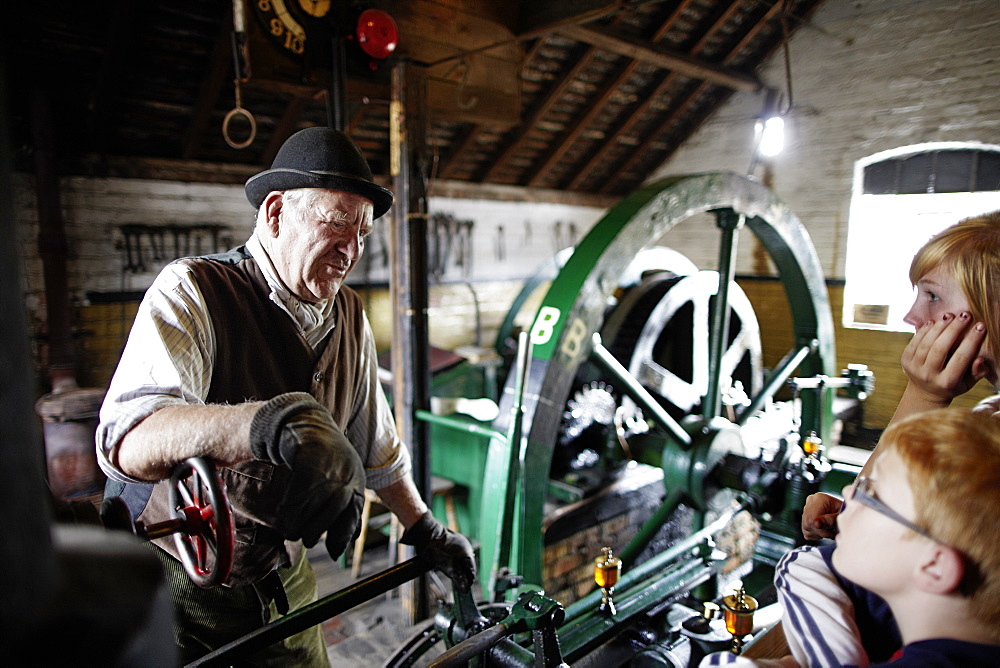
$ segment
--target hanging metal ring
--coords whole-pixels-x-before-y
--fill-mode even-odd
[[[237,77],[234,81],[235,107],[227,113],[223,120],[222,129],[223,136],[227,144],[235,149],[242,149],[247,147],[254,141],[256,134],[256,122],[254,116],[248,111],[242,107],[242,98],[240,85],[240,81]],[[230,134],[230,125],[233,119],[238,116],[242,116],[250,123],[250,132],[248,138],[242,142],[237,142],[233,140]]]
[[[234,149],[242,149],[247,147],[254,141],[256,133],[256,122],[254,116],[247,110],[237,105],[225,115],[222,126],[223,136],[227,144]],[[250,123],[250,132],[248,138],[241,142],[234,141],[230,134],[230,123],[238,116],[242,116]]]

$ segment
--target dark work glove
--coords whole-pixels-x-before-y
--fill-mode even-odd
[[[287,540],[301,540],[308,547],[313,547],[325,530],[327,534],[326,547],[335,560],[360,533],[360,520],[364,499],[365,471],[357,452],[334,421],[328,410],[307,393],[296,392],[279,395],[264,404],[255,415],[250,428],[250,446],[255,458],[291,469],[291,479],[277,508],[278,528]]]
[[[414,547],[418,556],[449,577],[458,590],[464,592],[469,591],[476,577],[476,567],[475,558],[471,545],[466,537],[448,529],[434,518],[428,510],[416,523],[404,532],[400,542]]]

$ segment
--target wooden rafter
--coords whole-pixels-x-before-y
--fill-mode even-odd
[[[471,146],[475,144],[478,129],[478,125],[472,124],[468,124],[463,133],[454,140],[450,149],[446,155],[439,155],[439,160],[438,171],[443,179],[456,178],[456,162],[455,158],[466,154]]]
[[[633,75],[639,66],[639,62],[633,60],[627,67],[614,78],[611,84],[605,88],[605,93],[591,107],[586,114],[575,123],[573,128],[562,137],[559,145],[552,150],[546,160],[536,166],[530,178],[526,180],[529,186],[538,186],[543,177],[565,154],[579,138],[586,128],[602,111],[604,104],[627,79]],[[655,42],[668,33],[694,0],[686,0],[675,8],[675,9],[656,31],[652,37],[651,41]]]
[[[571,88],[579,75],[591,66],[599,50],[593,45],[589,45],[579,57],[575,65],[564,73],[558,82],[551,86],[544,100],[537,104],[530,117],[521,123],[519,132],[498,157],[493,161],[493,165],[486,174],[484,180],[489,181],[495,179],[530,134],[535,125],[555,106],[559,104],[563,95]],[[578,15],[574,21],[566,21],[553,27],[562,31],[571,30],[581,21]],[[537,185],[537,179],[540,169],[536,167],[530,171],[522,181]],[[625,18],[625,13],[619,13],[611,22],[611,26],[620,24]],[[605,94],[594,107],[601,106],[612,96]],[[571,131],[578,126],[575,122],[567,134],[577,134]],[[549,165],[553,164],[550,157],[541,164]],[[658,31],[653,41],[660,38],[664,33]],[[672,13],[673,17],[679,16],[679,8]],[[628,65],[628,72],[634,71],[634,65]],[[612,78],[620,82],[623,77],[619,75]],[[691,0],[686,0],[682,5],[687,6]],[[540,39],[535,48],[540,47]],[[567,145],[564,140],[560,146]],[[604,14],[612,13],[606,10]],[[613,93],[613,86],[610,90]]]
[[[764,15],[743,37],[737,44],[732,47],[723,62],[728,64],[733,61],[784,8],[784,2],[778,2],[774,3]],[[700,96],[704,94],[708,85],[704,83],[690,94],[685,101],[666,118],[661,121],[647,136],[649,143],[669,132],[672,126],[676,124],[678,118],[682,117]],[[613,188],[622,177],[621,170],[619,173],[607,179],[605,185],[600,192],[611,192]],[[626,158],[625,163],[636,161],[635,155],[641,152],[641,147],[636,147],[630,158]],[[692,130],[700,125],[708,115],[704,113],[693,125],[689,124]],[[779,47],[781,43],[775,43],[774,47],[768,51],[768,55]],[[667,152],[667,157],[675,150],[678,143],[675,141],[673,148]]]
[[[571,191],[581,188],[596,167],[607,162],[610,150],[623,145],[622,139],[630,133],[645,115],[651,105],[657,100],[662,98],[675,84],[679,76],[678,72],[670,72],[644,101],[629,114],[616,131],[588,161],[584,164],[568,187]],[[698,54],[708,42],[711,36],[725,24],[739,8],[739,2],[733,2],[717,19],[690,50],[692,54]],[[723,62],[730,62],[734,54],[738,54],[758,31],[755,27],[748,31]],[[687,110],[691,103],[690,99],[674,108],[667,123],[673,124],[676,120],[679,111]],[[622,170],[611,177],[604,186],[607,187],[616,182]],[[776,4],[756,26],[767,20],[778,5]],[[660,29],[663,34],[672,26],[665,25]],[[704,90],[706,86],[700,86],[699,90]],[[627,161],[619,164],[629,164]]]
[[[453,148],[445,158],[444,163],[439,167],[443,178],[454,178],[456,169],[453,167],[455,163],[454,158],[463,155],[468,147],[474,145],[477,140],[479,129],[478,124],[473,124],[470,130],[464,135],[459,146]],[[533,45],[530,52],[524,58],[524,63],[530,63],[541,48],[543,40],[537,39]]]
[[[606,27],[599,31],[583,26],[570,26],[560,30],[565,36],[632,59],[645,62],[660,68],[675,71],[691,78],[700,79],[738,90],[755,90],[761,86],[755,78],[714,65],[662,47],[654,43],[640,44],[635,41],[634,37],[610,27]]]

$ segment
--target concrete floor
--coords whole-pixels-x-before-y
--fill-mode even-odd
[[[324,622],[322,626],[327,642],[330,663],[333,668],[382,666],[409,640],[430,624],[430,619],[412,625],[398,589]],[[307,553],[316,576],[320,598],[354,584],[387,568],[389,564],[387,548],[382,545],[370,546],[365,552],[360,575],[357,580],[352,577],[350,566],[330,560],[321,542]],[[435,647],[425,658],[431,658],[444,649]]]

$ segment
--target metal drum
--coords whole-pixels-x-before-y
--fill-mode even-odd
[[[95,449],[95,438],[99,411],[104,395],[104,390],[96,388],[81,388],[45,395],[36,402],[36,411],[42,418],[49,488],[54,498],[60,502],[86,501],[99,502],[102,495],[106,478],[97,463]]]

